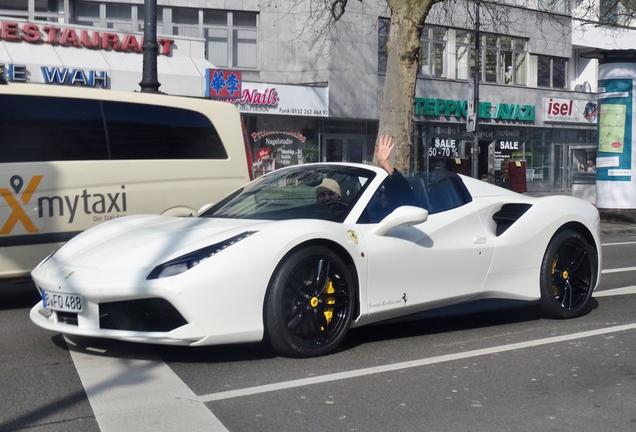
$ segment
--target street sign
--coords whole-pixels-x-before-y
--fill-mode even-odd
[[[467,116],[466,125],[466,131],[469,132],[475,132],[476,128],[476,114],[473,112],[469,112]]]

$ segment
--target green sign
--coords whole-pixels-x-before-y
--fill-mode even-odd
[[[443,116],[447,117],[466,118],[468,114],[468,106],[467,101],[439,99],[431,98],[415,98],[414,107],[414,112],[415,116],[437,117]],[[506,120],[510,121],[531,122],[535,122],[535,105],[529,105],[510,104],[504,103],[494,104],[490,102],[480,102],[478,113],[480,119]]]

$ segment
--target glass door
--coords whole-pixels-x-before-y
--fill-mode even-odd
[[[322,160],[325,162],[344,162],[361,163],[365,160],[366,150],[365,141],[362,137],[356,136],[326,136],[324,140],[322,156]]]

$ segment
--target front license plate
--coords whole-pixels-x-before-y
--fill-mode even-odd
[[[82,312],[83,302],[81,296],[73,294],[55,293],[44,291],[42,293],[43,303],[44,307],[52,310],[66,312],[72,312],[77,313]]]

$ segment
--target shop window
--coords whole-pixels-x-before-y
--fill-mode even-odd
[[[541,87],[562,88],[566,88],[567,67],[568,63],[567,59],[563,58],[543,56],[537,56],[537,85]]]

